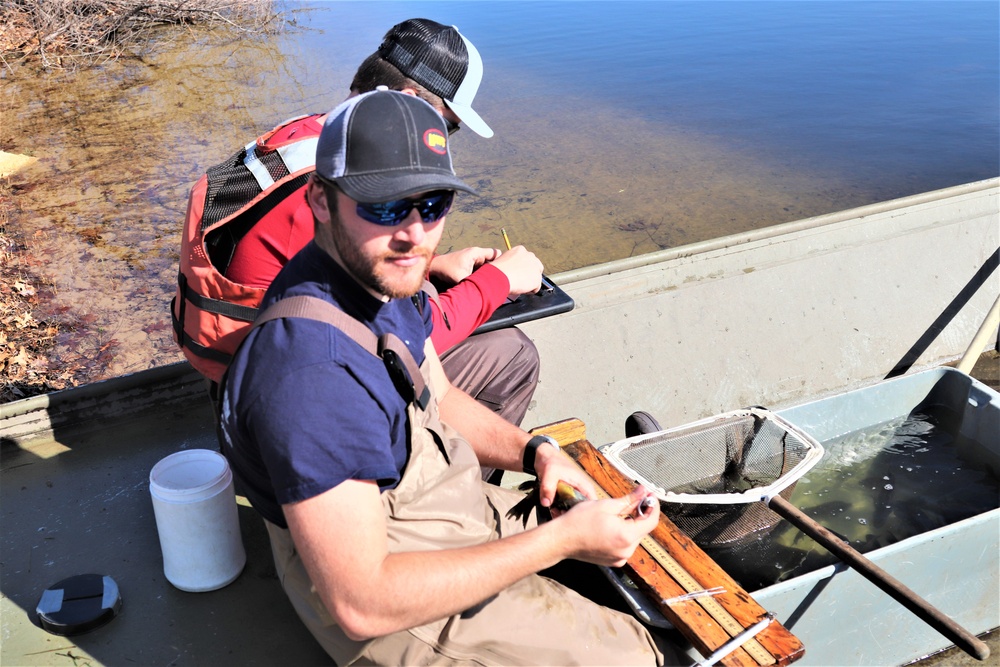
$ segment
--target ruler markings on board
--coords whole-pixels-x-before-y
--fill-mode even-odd
[[[704,588],[695,578],[649,534],[641,539],[640,544],[688,593],[698,591]],[[694,600],[722,626],[731,637],[735,636],[746,629],[713,597],[705,597]],[[774,656],[755,639],[749,639],[742,647],[761,665],[769,665],[775,662]],[[604,500],[611,497],[596,484],[598,496]]]
[[[700,584],[658,543],[648,535],[639,542],[655,560],[689,593],[701,590],[705,588]],[[718,601],[711,597],[695,599],[731,636],[735,636],[745,629]],[[756,639],[750,639],[742,646],[760,665],[769,665],[775,662],[774,658]]]

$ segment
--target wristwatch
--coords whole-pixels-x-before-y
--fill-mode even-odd
[[[536,435],[529,440],[525,446],[522,463],[523,471],[528,474],[533,475],[537,475],[534,466],[537,449],[544,444],[549,444],[553,446],[558,450],[559,446],[558,442],[552,437],[545,435]]]

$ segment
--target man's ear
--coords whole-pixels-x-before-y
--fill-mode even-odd
[[[414,96],[418,96],[417,92],[414,88],[410,87],[405,87],[397,91],[409,95]]]
[[[314,176],[309,180],[305,193],[306,199],[318,223],[323,224],[328,224],[331,222],[330,211],[327,200],[328,196],[328,190]]]

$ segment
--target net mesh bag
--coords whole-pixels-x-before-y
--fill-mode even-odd
[[[612,444],[604,451],[605,457],[625,474],[653,491],[660,500],[663,512],[683,531],[702,547],[728,545],[764,534],[780,522],[780,517],[767,507],[767,501],[776,495],[790,497],[796,481],[822,457],[823,447],[814,439],[767,410],[752,408],[728,413],[657,433],[634,437]]]

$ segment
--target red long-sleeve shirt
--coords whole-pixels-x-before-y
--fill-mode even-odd
[[[491,264],[485,264],[477,269],[468,277],[456,285],[445,290],[439,294],[440,307],[431,300],[433,328],[431,338],[436,350],[441,353],[464,340],[477,328],[492,316],[495,310],[505,302],[510,290],[509,280],[503,272]]]

